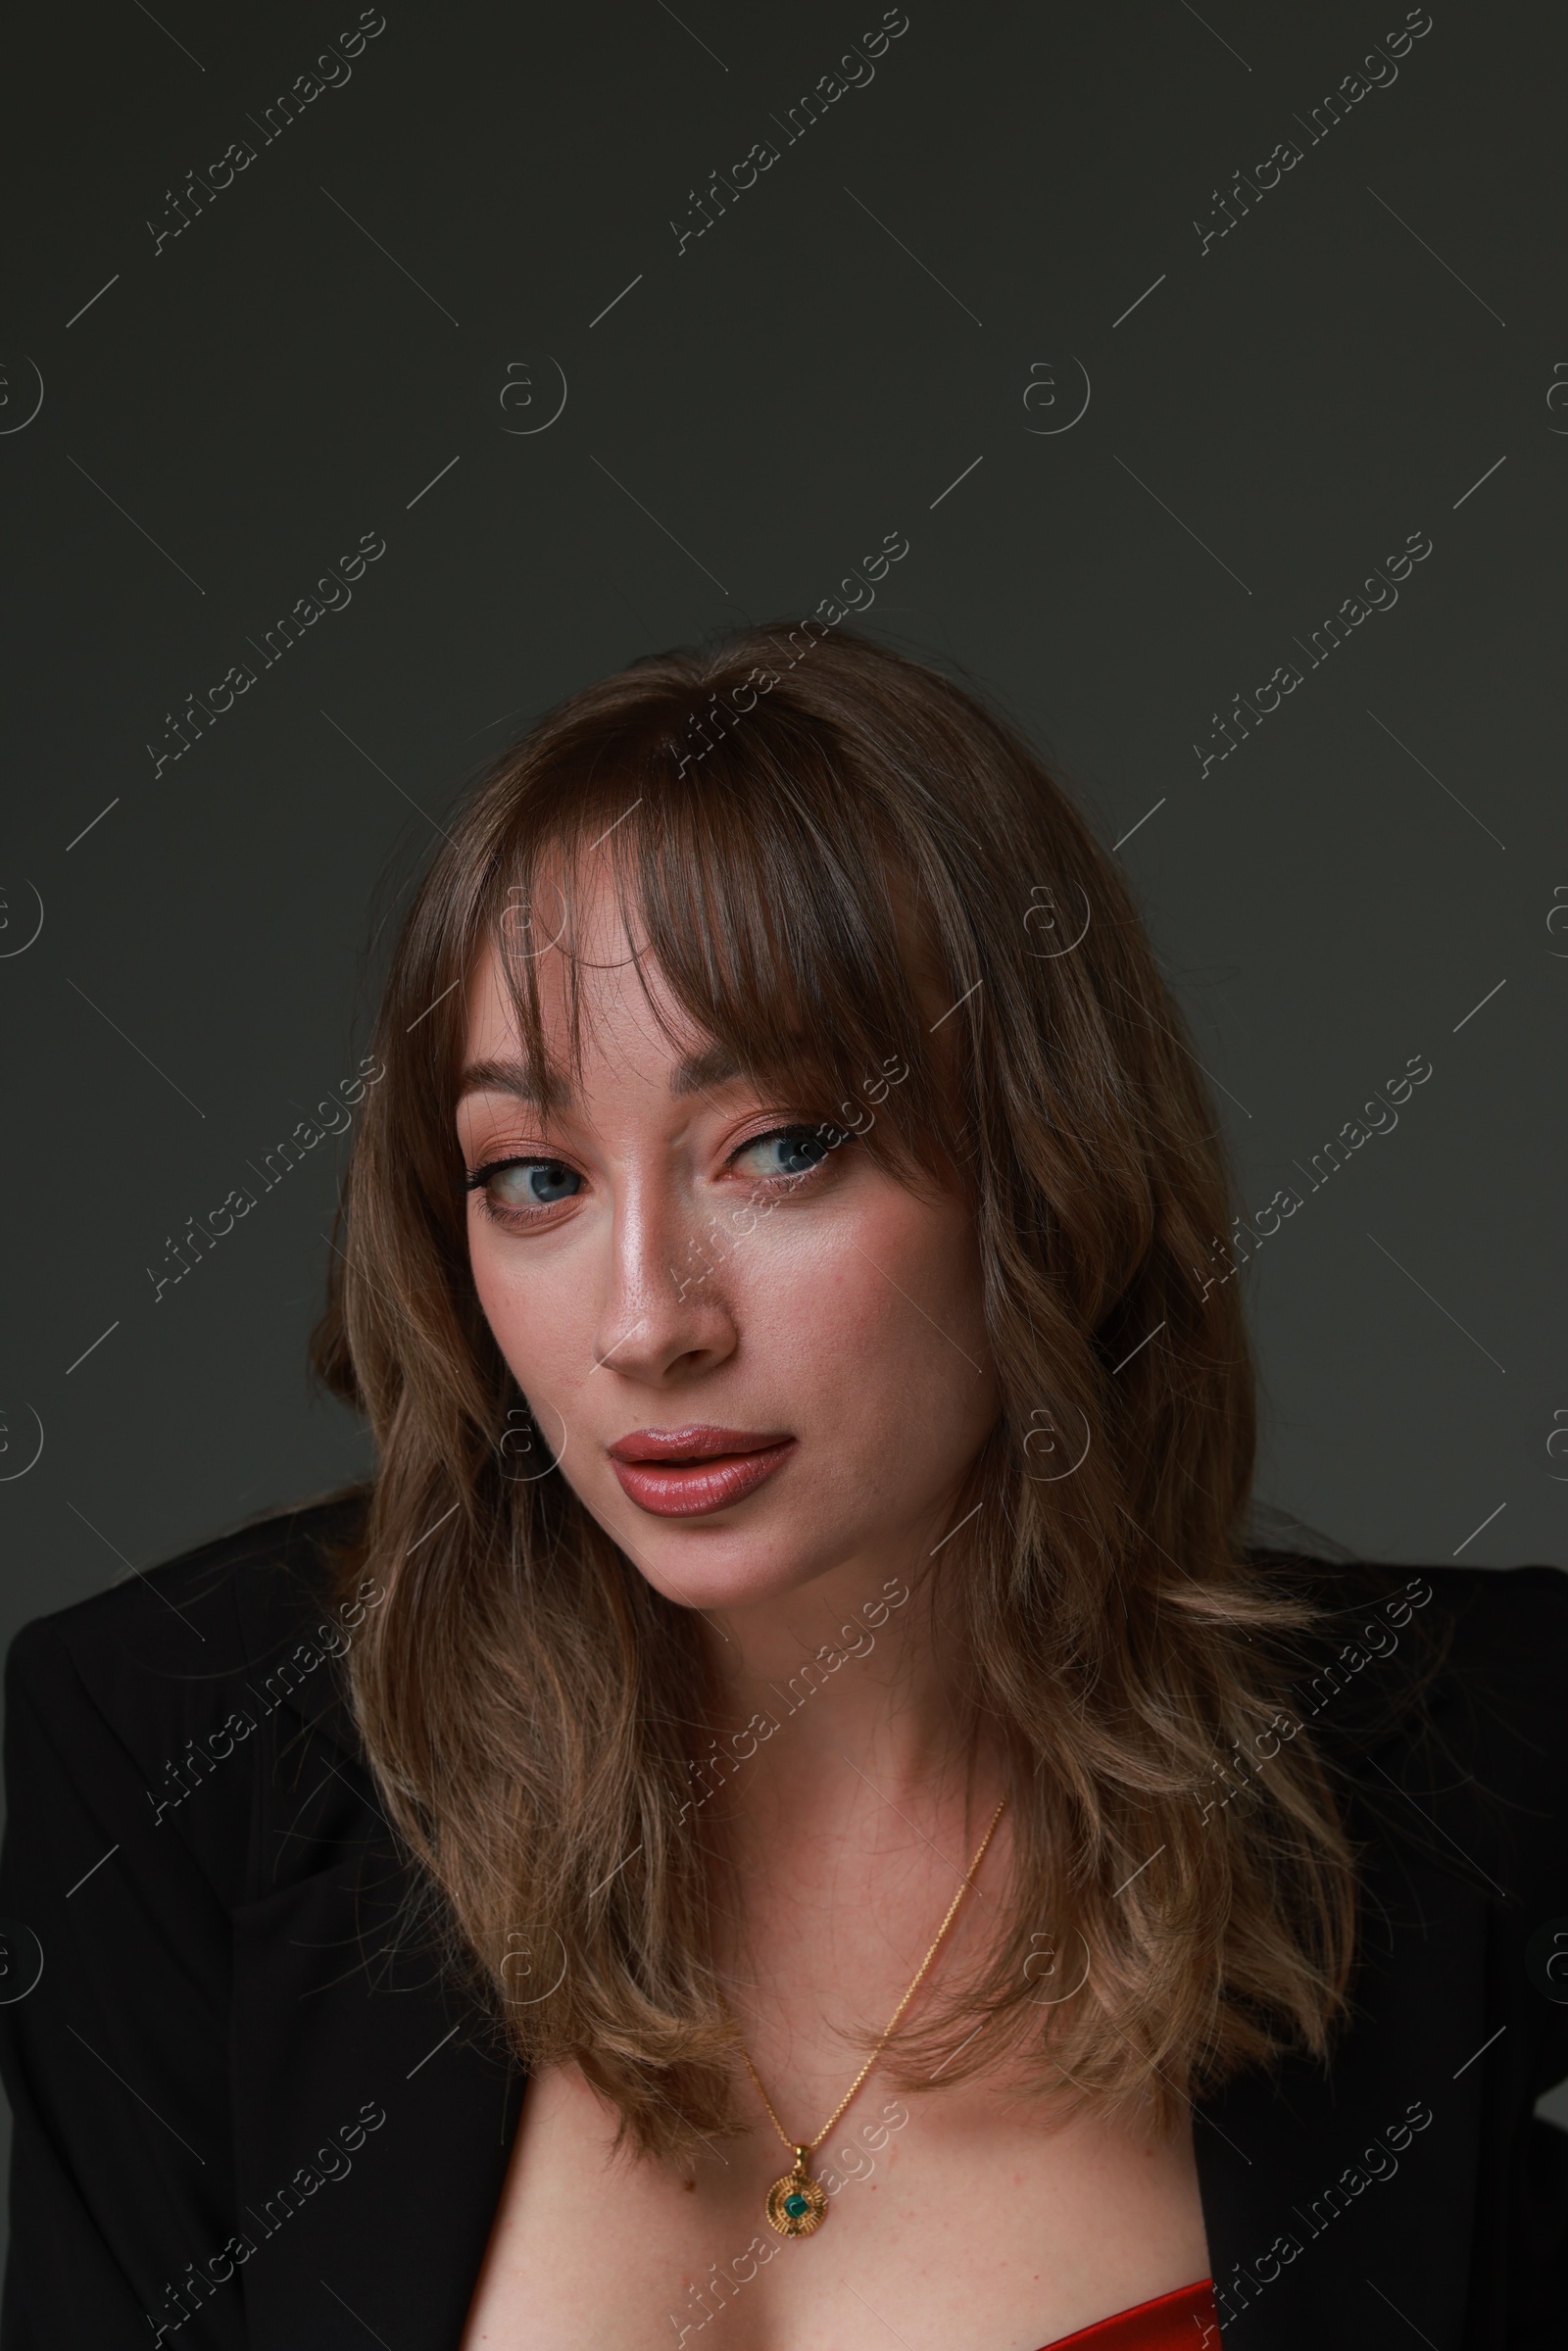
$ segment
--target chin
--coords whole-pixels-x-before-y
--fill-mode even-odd
[[[623,1505],[612,1514],[600,1517],[602,1526],[653,1587],[676,1604],[702,1609],[732,1609],[782,1599],[809,1585],[846,1555],[846,1546],[804,1543],[797,1529],[787,1537],[780,1531],[749,1530],[717,1519],[674,1521],[650,1517],[637,1510],[629,1523]]]

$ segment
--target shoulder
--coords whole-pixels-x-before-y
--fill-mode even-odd
[[[376,1596],[353,1581],[353,1553],[368,1496],[358,1489],[246,1525],[74,1605],[28,1622],[12,1641],[6,1668],[5,1761],[9,1812],[0,1877],[15,1916],[42,1919],[72,1882],[107,1858],[186,1917],[240,1908],[354,1854],[368,1830],[380,1824],[340,1664]]]
[[[1311,1601],[1317,1613],[1310,1632],[1294,1643],[1288,1673],[1295,1707],[1340,1786],[1357,1831],[1381,1846],[1418,1846],[1437,1867],[1459,1868],[1534,1902],[1562,1880],[1568,1830],[1568,1573],[1551,1565],[1502,1569],[1282,1561],[1283,1579]]]
[[[333,1679],[316,1669],[345,1651],[374,1595],[344,1585],[336,1564],[362,1527],[369,1490],[356,1486],[319,1500],[247,1524],[65,1608],[31,1620],[13,1638],[5,1666],[8,1714],[30,1705],[66,1735],[72,1715],[90,1708],[139,1760],[176,1752],[193,1727],[270,1694],[311,1720],[332,1711],[338,1696]]]
[[[1318,1620],[1299,1653],[1298,1668],[1314,1677],[1319,1711],[1348,1692],[1352,1701],[1341,1710],[1358,1734],[1453,1709],[1472,1711],[1478,1732],[1488,1718],[1510,1738],[1552,1737],[1561,1721],[1562,1679],[1568,1668],[1568,1572],[1548,1565],[1499,1569],[1314,1562],[1309,1593]]]
[[[1568,1659],[1568,1571],[1548,1565],[1494,1569],[1327,1560],[1254,1548],[1250,1560],[1272,1585],[1308,1605],[1313,1621],[1306,1635],[1289,1644],[1292,1675],[1319,1678],[1320,1706],[1353,1686],[1357,1702],[1337,1711],[1355,1719],[1358,1731],[1400,1717],[1419,1691],[1431,1704],[1448,1703],[1463,1693],[1504,1699],[1541,1727],[1558,1711],[1555,1702]]]

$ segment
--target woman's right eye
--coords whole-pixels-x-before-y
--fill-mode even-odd
[[[499,1220],[524,1221],[575,1196],[583,1181],[576,1171],[558,1159],[546,1157],[520,1157],[490,1162],[467,1175],[467,1189],[480,1191],[483,1210]]]

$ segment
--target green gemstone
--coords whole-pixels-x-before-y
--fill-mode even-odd
[[[810,2209],[809,2200],[803,2194],[797,2191],[788,2196],[784,2201],[784,2211],[789,2218],[798,2219],[807,2214]]]

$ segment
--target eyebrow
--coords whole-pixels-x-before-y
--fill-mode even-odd
[[[459,1100],[476,1092],[500,1092],[538,1105],[564,1108],[573,1102],[573,1089],[564,1077],[553,1077],[547,1090],[541,1087],[530,1064],[514,1059],[484,1059],[466,1065],[460,1080]],[[745,1073],[728,1048],[716,1045],[681,1059],[670,1078],[669,1091],[679,1098],[736,1081]]]

